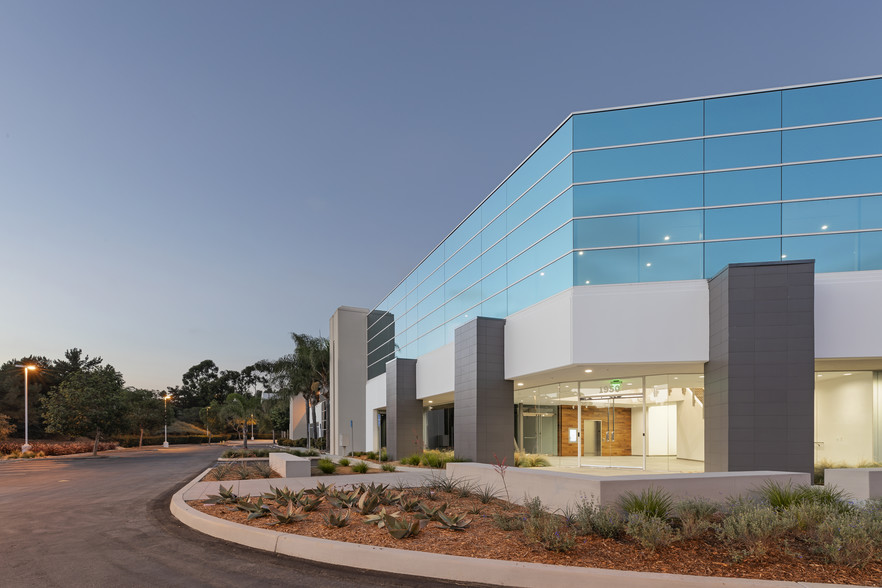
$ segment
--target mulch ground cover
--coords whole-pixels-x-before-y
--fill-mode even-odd
[[[321,516],[331,508],[325,503],[301,522],[268,526],[275,518],[267,517],[246,521],[247,514],[227,505],[214,505],[196,501],[188,503],[201,512],[241,524],[319,538],[393,548],[471,557],[561,565],[676,574],[749,578],[786,581],[882,586],[882,564],[871,564],[861,569],[827,564],[795,536],[768,546],[764,556],[738,557],[710,531],[699,539],[678,541],[653,553],[629,539],[607,539],[592,535],[578,537],[575,547],[567,553],[551,552],[528,540],[521,530],[503,531],[494,524],[492,514],[525,515],[525,508],[497,499],[490,504],[482,504],[477,497],[465,497],[437,491],[429,497],[422,489],[413,491],[426,505],[437,506],[446,502],[448,514],[465,514],[472,522],[465,531],[443,530],[432,522],[417,536],[399,540],[392,538],[386,530],[362,522],[364,516],[352,511],[350,526],[329,529]],[[397,511],[396,507],[386,506],[388,512]]]

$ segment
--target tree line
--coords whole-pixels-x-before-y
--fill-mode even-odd
[[[326,338],[293,333],[294,352],[274,360],[261,360],[240,370],[220,370],[213,360],[206,359],[183,373],[181,385],[169,387],[164,391],[140,389],[126,386],[122,374],[100,357],[90,357],[77,348],[67,349],[63,359],[52,360],[42,356],[28,356],[9,360],[0,366],[0,439],[24,431],[24,382],[22,365],[33,365],[36,369],[29,372],[28,401],[28,425],[31,438],[44,438],[50,434],[94,437],[96,452],[99,438],[122,434],[138,434],[142,440],[145,432],[161,427],[166,416],[205,428],[209,435],[234,430],[247,442],[247,426],[257,427],[259,431],[282,431],[288,429],[288,407],[291,397],[299,395],[306,400],[308,425],[316,423],[315,407],[319,402],[328,400],[329,384],[329,344]],[[310,446],[313,426],[308,426]]]

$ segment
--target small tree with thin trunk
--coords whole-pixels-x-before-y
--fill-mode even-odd
[[[159,397],[157,392],[141,389],[130,388],[125,391],[129,426],[139,431],[139,449],[143,444],[144,431],[160,427],[163,423],[163,402]]]
[[[126,401],[122,376],[112,366],[108,365],[84,371],[78,371],[71,374],[55,389],[49,392],[43,400],[43,416],[47,426],[47,431],[73,436],[94,434],[93,456],[97,454],[98,443],[102,432],[109,434],[123,428],[126,423]]]

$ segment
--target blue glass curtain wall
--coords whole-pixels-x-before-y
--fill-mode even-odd
[[[594,112],[572,115],[370,313],[368,331],[369,377],[385,372],[385,362],[395,357],[417,357],[452,341],[455,328],[477,316],[504,317],[573,286],[710,278],[728,263],[813,257],[818,272],[882,269],[882,78]]]

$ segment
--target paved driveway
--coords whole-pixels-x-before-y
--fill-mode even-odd
[[[0,585],[14,587],[89,587],[112,588],[130,586],[216,586],[221,587],[274,586],[432,586],[453,585],[413,578],[349,570],[274,555],[222,542],[187,528],[170,515],[168,505],[172,494],[221,455],[221,448],[204,446],[173,446],[166,450],[154,449],[107,452],[98,456],[0,462]]]

